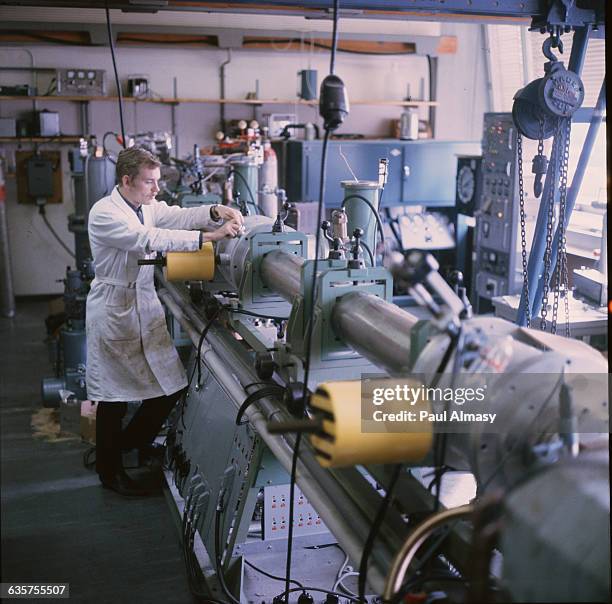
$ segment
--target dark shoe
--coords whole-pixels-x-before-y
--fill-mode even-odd
[[[125,471],[119,471],[110,476],[100,475],[100,480],[103,487],[114,491],[124,496],[149,496],[159,493],[159,488],[155,488],[151,485],[130,478]]]

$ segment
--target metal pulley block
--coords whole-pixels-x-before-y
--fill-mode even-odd
[[[532,140],[547,139],[553,136],[555,132],[557,119],[543,108],[541,101],[539,91],[544,78],[538,78],[517,92],[514,97],[514,101],[512,111],[513,120],[518,130],[521,135]]]
[[[563,117],[570,117],[581,106],[584,99],[584,86],[579,76],[573,72],[566,69],[562,62],[556,61],[547,63],[545,67],[546,76],[540,81],[539,90],[540,102],[547,112],[554,116]]]

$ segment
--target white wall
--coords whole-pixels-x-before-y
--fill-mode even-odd
[[[445,25],[444,32],[458,37],[458,52],[454,55],[442,55],[439,60],[438,101],[436,135],[437,139],[480,140],[484,97],[484,73],[477,25]],[[130,74],[148,74],[152,90],[163,96],[172,96],[173,78],[177,77],[178,97],[219,98],[218,68],[227,57],[227,51],[152,47],[119,47],[117,51],[119,75],[123,79]],[[33,206],[23,206],[16,203],[15,181],[7,179],[7,205],[15,291],[17,295],[60,293],[64,287],[55,280],[62,278],[70,258],[50,236]],[[280,47],[277,51],[233,50],[231,63],[226,68],[226,97],[243,99],[259,79],[260,98],[295,99],[298,85],[297,71],[306,68],[317,69],[319,83],[329,69],[329,52],[284,53]],[[428,90],[427,59],[416,56],[375,57],[338,53],[336,73],[344,79],[351,100],[398,100],[404,98],[408,85],[414,98],[422,88]],[[41,46],[28,46],[37,67],[92,67],[106,70],[109,94],[115,93],[110,51],[102,47]],[[219,123],[219,106],[212,104],[182,104],[176,111],[180,156],[189,153],[195,143],[204,146],[211,144]],[[364,106],[352,104],[350,115],[339,132],[385,137],[390,135],[390,120],[399,118],[402,108],[389,106]],[[126,131],[171,130],[171,108],[166,105],[125,103]],[[302,121],[319,121],[315,108],[289,104],[264,106],[226,105],[226,119],[261,119],[264,112],[295,112]],[[67,230],[67,217],[73,210],[70,176],[66,156],[67,146],[62,146],[65,202],[48,208],[49,220],[72,248],[74,238]],[[109,102],[91,102],[90,107],[90,133],[101,137],[107,130],[120,131],[117,104]],[[69,134],[79,133],[78,104],[50,100],[38,103],[38,108],[59,111],[62,133]],[[0,47],[0,65],[28,66],[31,60],[22,47]],[[23,101],[0,101],[0,117],[14,117],[31,109],[31,103]],[[0,83],[24,82],[25,73],[0,72]],[[15,145],[5,145],[0,150],[12,165]],[[41,73],[38,86],[44,92],[49,77]],[[41,148],[58,149],[59,145],[49,144]],[[421,109],[421,118],[427,119],[427,109]]]

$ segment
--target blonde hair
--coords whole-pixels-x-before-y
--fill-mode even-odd
[[[116,170],[117,179],[120,183],[124,175],[134,178],[138,175],[141,167],[155,168],[159,168],[161,164],[154,155],[145,149],[140,147],[131,147],[120,152],[117,159]]]

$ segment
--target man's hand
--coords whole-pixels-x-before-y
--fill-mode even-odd
[[[219,218],[228,221],[236,221],[240,225],[244,224],[244,220],[242,215],[239,210],[222,205],[216,205],[215,210]]]
[[[241,232],[243,227],[242,224],[235,220],[230,220],[214,231],[210,232],[204,234],[204,239],[208,241],[218,241],[226,238],[230,239],[236,237]]]

